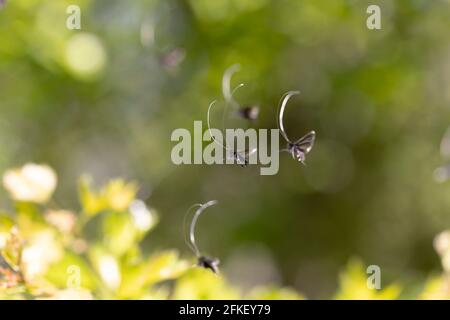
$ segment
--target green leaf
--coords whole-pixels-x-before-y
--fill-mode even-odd
[[[140,238],[140,233],[133,224],[131,217],[128,212],[109,212],[104,215],[102,229],[103,242],[106,249],[117,257],[120,257],[137,245]]]
[[[89,216],[93,216],[97,214],[103,210],[106,206],[105,199],[99,195],[98,195],[92,191],[90,186],[91,182],[91,178],[89,176],[85,175],[80,178],[79,183],[78,189],[80,201],[83,209],[83,213]]]
[[[9,265],[9,266],[15,270],[19,270],[20,269],[23,247],[23,241],[19,234],[18,230],[14,227],[9,233],[9,234],[4,247],[2,248],[0,252],[5,260]]]
[[[428,300],[450,300],[449,279],[445,276],[433,276],[428,279],[425,284],[422,292],[418,298]]]
[[[12,218],[6,213],[0,213],[0,232],[4,233],[9,232],[12,227],[14,226],[14,222]]]
[[[385,299],[389,300],[398,298],[402,288],[398,284],[393,284],[381,289],[377,289],[371,288],[367,285],[368,275],[361,261],[357,259],[351,259],[349,262],[345,271],[340,276],[340,288],[336,296],[336,299],[342,299],[346,300],[355,299],[369,300],[378,299]]]
[[[119,262],[116,257],[109,252],[105,248],[100,245],[95,245],[89,249],[89,258],[94,267],[96,271],[99,275],[103,283],[111,292],[115,292],[120,285],[122,278],[122,273],[121,268]]]
[[[180,260],[176,251],[164,251],[153,256],[141,263],[126,267],[123,273],[123,279],[119,291],[119,296],[126,298],[136,296],[138,295],[149,286],[155,283],[179,277],[184,272],[185,272],[188,266],[187,262]]]
[[[77,281],[76,277],[79,275],[80,279],[79,280],[80,287],[92,290],[96,290],[99,280],[87,263],[85,259],[76,254],[69,251],[66,251],[62,259],[57,262],[50,265],[46,273],[45,278],[47,280],[57,287],[62,288],[73,287]]]
[[[277,288],[273,286],[267,287],[258,287],[253,289],[249,294],[247,298],[257,300],[301,300],[305,299],[305,297],[292,289],[286,288]]]
[[[105,210],[120,211],[126,211],[131,203],[135,198],[137,191],[137,186],[133,183],[127,183],[121,179],[116,179],[109,181],[107,185],[106,185],[98,191],[91,190],[91,178],[88,176],[84,176],[80,179],[79,186],[79,195],[83,210],[86,215],[91,216],[95,215]]]
[[[173,299],[214,299],[218,300],[227,299],[240,299],[241,297],[240,292],[235,288],[229,285],[221,275],[217,275],[206,269],[200,268],[193,268],[177,281],[174,292]]]

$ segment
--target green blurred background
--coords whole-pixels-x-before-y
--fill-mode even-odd
[[[31,161],[50,164],[59,175],[56,203],[63,207],[76,207],[77,178],[84,173],[90,173],[99,186],[113,177],[124,177],[140,184],[139,196],[158,212],[162,222],[145,242],[145,250],[174,247],[191,256],[183,238],[183,219],[186,209],[195,203],[216,199],[221,203],[200,219],[197,238],[201,248],[222,260],[223,272],[243,288],[268,283],[293,286],[311,298],[329,297],[336,289],[339,271],[351,257],[358,256],[367,264],[380,265],[383,283],[403,281],[411,283],[441,269],[432,245],[434,235],[450,226],[450,184],[435,182],[433,171],[448,160],[439,153],[440,141],[450,122],[450,2],[442,0],[379,1],[277,0],[137,0],[129,1],[107,0],[9,0],[0,11],[0,171]],[[317,132],[316,144],[303,167],[287,154],[280,155],[280,172],[274,176],[260,176],[258,167],[190,165],[176,166],[170,161],[171,133],[175,128],[193,129],[193,120],[205,120],[208,103],[221,97],[221,78],[225,69],[235,63],[241,64],[241,71],[233,77],[233,84],[247,83],[235,96],[243,104],[257,103],[261,108],[260,118],[251,125],[257,128],[276,128],[276,109],[281,95],[290,90],[300,90],[303,94],[292,99],[286,112],[286,126],[290,135],[298,137],[313,129]],[[366,9],[371,3],[381,6],[382,30],[368,30]],[[66,9],[71,3],[81,7],[81,30],[67,30]],[[248,126],[235,118],[229,118],[228,127]],[[8,208],[5,192],[0,192],[0,206]]]

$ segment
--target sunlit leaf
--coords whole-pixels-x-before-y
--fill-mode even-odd
[[[96,214],[103,210],[106,206],[105,199],[101,195],[97,195],[90,187],[91,182],[91,178],[88,176],[82,176],[79,181],[78,189],[80,200],[84,213],[91,216]]]
[[[120,266],[118,261],[115,256],[110,253],[104,248],[98,245],[93,247],[89,251],[89,257],[95,269],[104,283],[108,289],[115,291],[120,285],[122,280],[122,275]]]
[[[273,287],[261,287],[253,289],[247,296],[248,299],[265,300],[301,300],[306,298],[293,289],[283,288],[278,288],[271,286]]]
[[[18,229],[12,228],[6,241],[5,245],[1,251],[2,255],[6,261],[10,266],[16,270],[18,270],[22,261],[23,244],[23,240],[19,234]]]
[[[127,183],[120,179],[112,180],[98,191],[91,190],[91,180],[88,176],[84,176],[80,179],[79,186],[79,194],[83,209],[86,214],[92,216],[104,210],[121,211],[126,211],[136,196],[137,186],[133,183]]]
[[[140,240],[140,233],[133,223],[130,214],[127,212],[109,212],[103,218],[103,239],[105,247],[113,254],[119,257],[121,256],[134,246],[137,245],[138,240]]]
[[[377,299],[397,299],[401,291],[400,285],[392,284],[386,287],[380,289],[370,288],[367,283],[368,278],[368,274],[367,274],[363,264],[357,259],[351,259],[344,272],[341,273],[339,290],[336,296],[336,299],[360,299],[364,300]]]
[[[444,275],[442,276],[438,276],[430,277],[426,282],[424,288],[422,292],[419,296],[420,299],[431,300],[450,300],[450,282],[449,278]]]
[[[44,299],[46,300],[92,300],[93,298],[91,292],[85,289],[81,289],[69,288],[70,289],[65,289],[56,291],[53,295],[47,298]]]
[[[201,268],[193,268],[176,282],[173,298],[176,299],[197,299],[201,300],[212,299],[216,299],[220,300],[227,299],[239,299],[241,296],[239,290],[229,285],[223,276],[217,275],[208,270]]]
[[[9,232],[10,230],[14,225],[14,221],[13,220],[8,214],[4,213],[0,213],[0,232]],[[0,247],[1,249],[1,244]]]
[[[107,184],[103,190],[104,195],[109,209],[120,211],[126,211],[129,207],[132,202],[135,198],[137,190],[137,186],[133,183],[127,183],[121,179],[116,179],[111,181]]]
[[[51,228],[46,228],[38,231],[32,234],[27,240],[26,245],[23,250],[22,260],[24,272],[26,277],[31,279],[34,277],[43,275],[51,264],[61,259],[64,254],[64,248],[56,231]]]
[[[152,284],[177,277],[187,269],[188,265],[185,261],[179,259],[177,252],[173,251],[164,251],[149,258],[136,265],[130,266],[127,267],[119,292],[121,296],[128,297],[140,292],[147,287]]]
[[[77,281],[80,287],[92,290],[95,290],[99,280],[98,279],[91,268],[88,264],[87,261],[78,255],[66,250],[64,255],[61,259],[50,265],[45,275],[45,278],[54,285],[59,288],[77,287],[76,286]],[[78,275],[80,279],[73,279],[77,277]]]

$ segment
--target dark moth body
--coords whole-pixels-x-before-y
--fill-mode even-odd
[[[206,269],[210,269],[212,272],[217,273],[219,272],[219,266],[220,260],[216,258],[212,258],[204,256],[200,256],[198,259],[197,265]]]
[[[249,163],[248,156],[244,154],[244,155],[239,154],[238,152],[234,152],[233,154],[233,158],[235,159],[237,164],[238,164],[242,167],[246,167]]]
[[[259,107],[255,105],[251,105],[253,106],[248,106],[240,108],[238,111],[238,115],[242,118],[249,120],[255,120],[258,118],[259,112]]]
[[[303,163],[305,159],[305,150],[293,143],[288,143],[288,150],[290,154],[291,152],[292,157],[296,160]]]
[[[255,151],[256,153],[256,148],[250,151],[248,150],[242,151],[244,152],[234,151],[232,154],[233,158],[236,162],[238,164],[242,167],[245,167],[249,165],[249,161],[250,155],[252,155]]]

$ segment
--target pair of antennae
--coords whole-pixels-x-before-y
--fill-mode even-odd
[[[212,133],[210,122],[210,113],[212,108],[216,102],[216,100],[215,100],[211,102],[208,108],[207,115],[207,122],[208,130],[209,134],[213,140],[215,142],[219,145],[223,147],[224,149],[229,150],[230,150],[227,146],[223,144],[223,142],[218,141]]]
[[[222,91],[224,98],[226,102],[231,104],[235,108],[239,108],[240,104],[235,101],[233,96],[236,90],[245,85],[242,83],[237,86],[231,91],[231,79],[234,73],[238,72],[240,69],[240,64],[234,64],[227,69],[224,73],[222,80]],[[301,91],[290,91],[283,95],[279,108],[278,115],[278,127],[283,137],[287,142],[291,143],[292,141],[288,138],[283,122],[284,112],[287,104],[290,98],[295,95],[299,95]],[[208,109],[208,128],[209,126],[209,113],[211,108],[215,101],[213,101],[210,105]],[[226,148],[222,143],[221,145]],[[214,138],[213,139],[217,142]],[[211,136],[211,130],[210,134]]]
[[[228,104],[232,105],[234,109],[240,109],[240,105],[233,97],[235,92],[240,88],[244,86],[242,82],[231,91],[231,79],[234,73],[238,72],[240,69],[240,64],[235,64],[226,69],[222,78],[222,92],[225,102],[226,102],[222,121],[222,131],[225,131],[225,121],[226,111]],[[246,151],[244,150],[238,150],[235,152],[226,146],[228,145],[222,141],[218,141],[212,133],[211,129],[210,120],[210,114],[212,108],[216,102],[216,99],[210,103],[207,113],[207,118],[208,130],[211,137],[216,143],[226,150],[234,152],[234,158],[239,158],[238,154]],[[254,149],[248,151],[249,154],[253,154],[258,149],[254,148]],[[244,159],[246,156],[244,154]]]
[[[200,216],[204,211],[206,209],[211,206],[215,205],[219,202],[216,200],[212,200],[203,204],[199,203],[200,204],[195,204],[188,209],[185,216],[185,220],[186,222],[186,218],[191,211],[193,209],[197,207],[198,207],[194,214],[188,230],[188,236],[185,240],[188,246],[193,252],[196,256],[197,258],[201,257],[201,253],[195,239],[195,229],[198,219]]]
[[[304,155],[310,151],[314,143],[315,137],[315,131],[311,131],[301,138],[294,142],[290,140],[286,132],[283,122],[284,116],[284,112],[288,102],[292,96],[301,94],[299,91],[289,91],[282,96],[278,109],[278,114],[277,125],[281,135],[288,144],[288,148],[279,151],[286,151],[291,153],[294,157],[299,159],[303,164]],[[233,95],[236,90],[244,85],[240,84],[231,91],[231,78],[233,74],[240,70],[240,65],[236,64],[228,68],[225,72],[222,79],[222,92],[226,103],[223,118],[223,129],[224,131],[225,115],[225,111],[229,103],[235,108],[239,109],[240,105],[234,100]],[[212,134],[210,122],[210,112],[216,102],[215,100],[209,105],[207,115],[208,130],[211,137],[214,141],[216,143],[226,150],[233,152],[233,158],[245,166],[247,163],[248,156],[257,151],[256,148],[247,151],[245,150],[230,150],[223,141],[218,141],[214,135]],[[244,151],[244,155],[240,154]]]
[[[215,103],[216,103],[216,99],[210,103],[210,104],[208,108],[207,115],[207,122],[208,130],[209,134],[215,143],[216,143],[226,150],[230,152],[232,152],[233,158],[237,160],[242,165],[246,165],[247,158],[251,155],[257,151],[257,147],[250,150],[246,151],[245,149],[243,150],[237,150],[235,151],[228,147],[225,142],[218,141],[214,135],[212,133],[210,122],[210,116],[211,110]],[[242,156],[241,153],[245,153]]]

